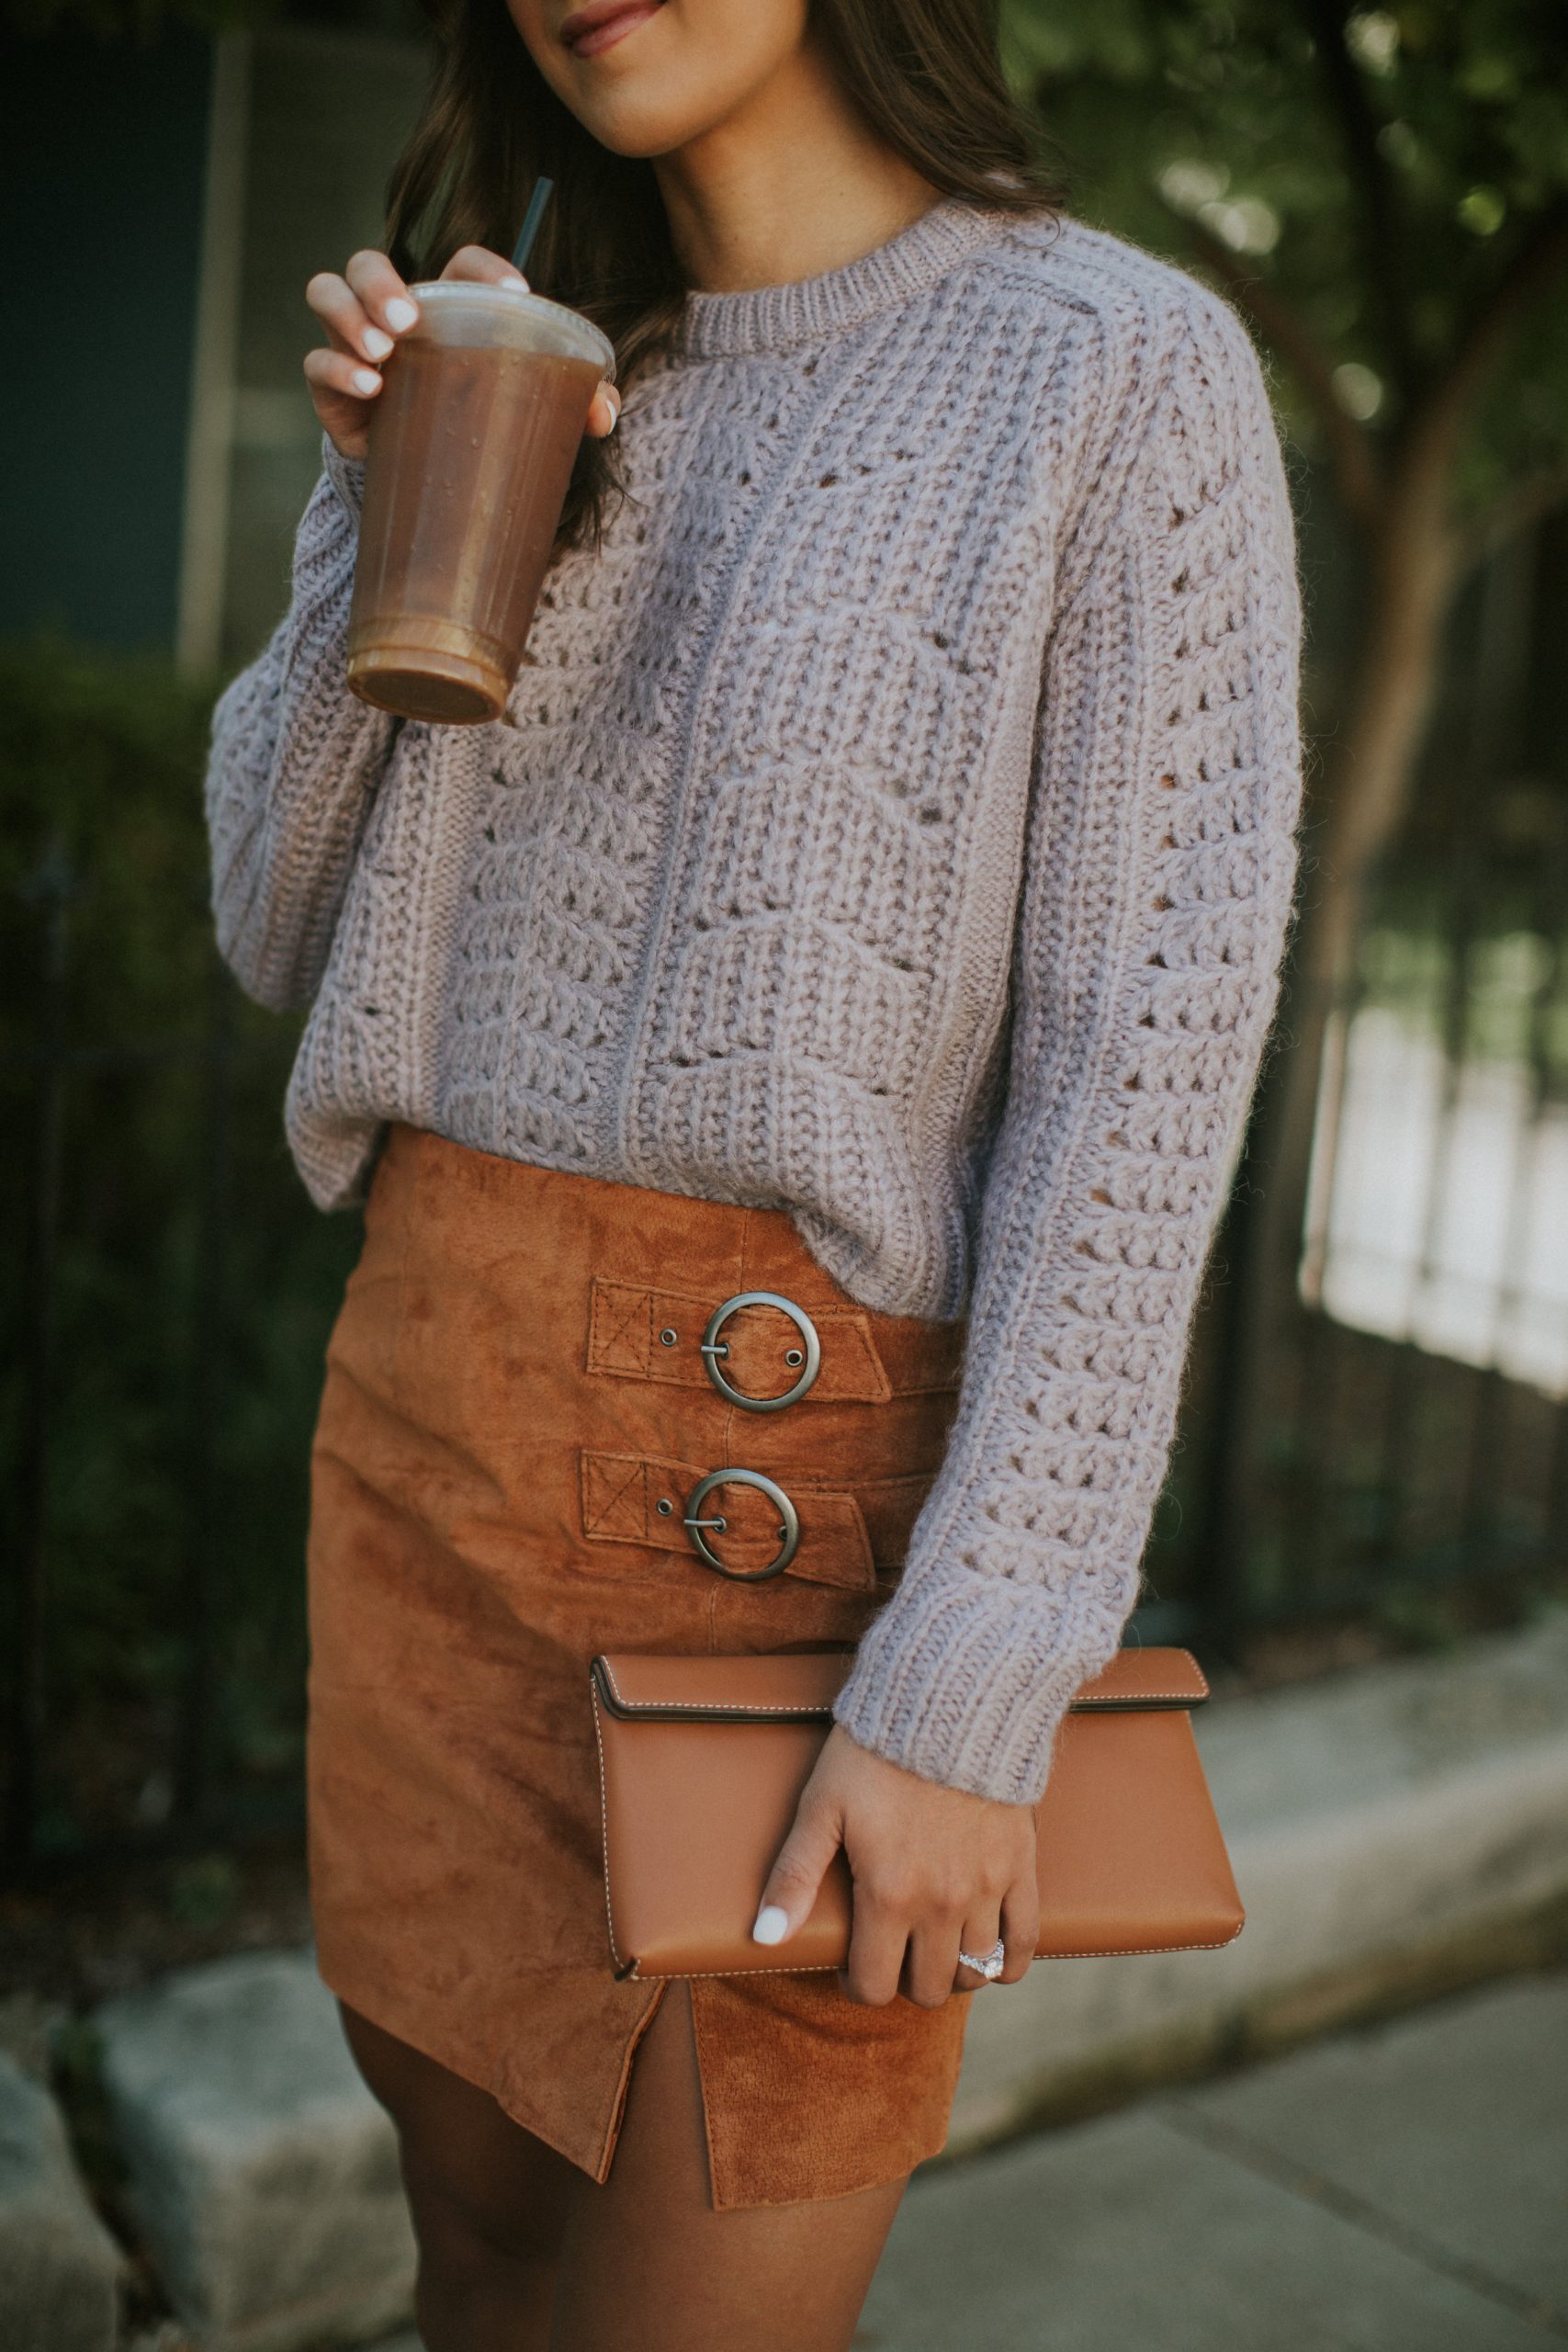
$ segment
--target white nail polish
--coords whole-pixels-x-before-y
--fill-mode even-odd
[[[408,329],[417,322],[419,313],[415,305],[404,298],[395,298],[385,305],[384,315],[389,326],[400,331]]]
[[[352,380],[355,390],[360,394],[367,396],[378,391],[380,386],[380,377],[367,368],[355,370]]]
[[[362,339],[366,353],[371,359],[382,360],[393,348],[393,338],[376,326],[368,326],[365,332]]]
[[[752,1930],[752,1940],[763,1945],[776,1945],[784,1940],[789,1927],[788,1914],[777,1905],[765,1905],[760,1911]]]

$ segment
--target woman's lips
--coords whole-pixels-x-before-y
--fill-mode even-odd
[[[561,25],[558,38],[577,57],[594,56],[612,47],[662,6],[662,0],[591,0],[591,5],[573,12]]]

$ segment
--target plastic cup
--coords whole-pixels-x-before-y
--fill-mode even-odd
[[[457,280],[412,286],[421,318],[389,358],[371,425],[348,645],[348,684],[362,699],[409,718],[458,724],[491,721],[499,716],[517,674],[594,390],[614,373],[613,347],[598,329],[571,310],[516,288]]]

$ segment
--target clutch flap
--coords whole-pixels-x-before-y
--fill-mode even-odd
[[[592,1671],[600,1700],[610,1714],[627,1719],[708,1720],[773,1722],[807,1718],[828,1719],[852,1661],[852,1651],[671,1657],[621,1653],[594,1658]]]
[[[832,1651],[675,1657],[620,1653],[593,1659],[592,1675],[601,1702],[613,1716],[629,1720],[775,1722],[803,1719],[827,1720],[852,1664],[852,1651]],[[1208,1686],[1196,1662],[1185,1649],[1123,1648],[1073,1702],[1075,1713],[1193,1707],[1208,1697]]]

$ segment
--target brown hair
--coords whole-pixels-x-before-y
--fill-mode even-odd
[[[622,389],[671,334],[686,293],[650,162],[615,155],[592,138],[540,76],[502,0],[445,0],[437,15],[438,60],[427,101],[389,184],[388,248],[404,277],[432,277],[466,243],[509,252],[536,175],[547,173],[557,186],[528,266],[531,285],[591,317],[614,343]],[[1020,212],[1042,212],[1060,202],[1060,188],[1041,157],[1039,135],[1008,87],[998,56],[996,0],[813,0],[813,21],[844,87],[877,135],[943,195]],[[595,544],[611,499],[619,493],[615,438],[584,441],[563,514],[559,545]]]

